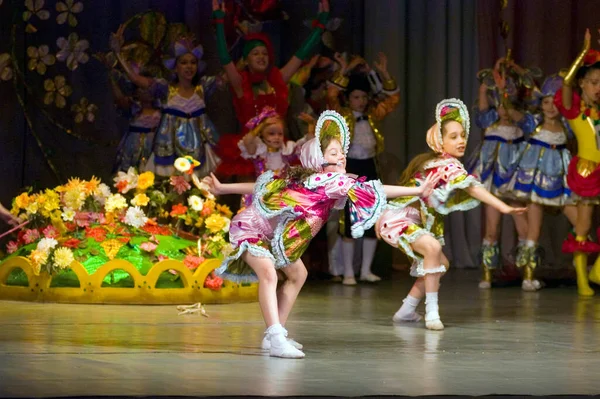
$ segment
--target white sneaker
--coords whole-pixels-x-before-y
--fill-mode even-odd
[[[408,315],[403,316],[399,316],[398,311],[393,317],[393,322],[397,323],[414,322],[418,322],[422,320],[422,315],[416,312],[414,312]]]
[[[342,283],[344,285],[352,286],[353,285],[357,285],[356,279],[353,277],[344,277]]]
[[[427,321],[426,319],[425,325],[427,329],[432,330],[438,330],[436,331],[443,330],[444,328],[444,326],[440,319],[433,319],[435,320],[431,320]]]
[[[381,281],[381,278],[378,276],[374,274],[370,273],[369,275],[363,276],[360,277],[360,281],[375,282]]]
[[[528,292],[534,292],[539,290],[542,288],[542,284],[537,280],[523,280],[522,283],[522,290]]]
[[[292,359],[297,359],[304,358],[305,354],[301,351],[292,346],[289,342],[285,341],[283,345],[280,348],[272,344],[268,354],[273,357],[287,358]]]
[[[266,334],[263,339],[261,345],[261,349],[264,351],[269,351],[271,347],[271,343],[269,337],[270,336]],[[303,345],[294,340],[290,338],[286,338],[288,343],[289,343],[294,347],[299,350],[303,349]]]
[[[490,289],[491,287],[491,283],[487,281],[481,280],[483,281],[480,281],[478,286],[479,286],[480,289]]]

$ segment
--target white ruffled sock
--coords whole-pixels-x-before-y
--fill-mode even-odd
[[[427,321],[440,320],[439,312],[438,297],[438,292],[426,292],[426,302],[425,300],[426,307],[426,311],[425,320]]]
[[[290,344],[286,338],[287,332],[281,324],[277,323],[267,328],[266,333],[269,337],[271,345],[269,349],[270,356],[286,358],[304,358],[304,353],[297,349],[291,344]]]
[[[421,300],[410,295],[406,295],[408,296],[403,300],[403,304],[397,312],[393,315],[393,321],[397,322],[406,321],[418,321],[422,318],[420,314],[416,313],[416,309],[419,304]]]

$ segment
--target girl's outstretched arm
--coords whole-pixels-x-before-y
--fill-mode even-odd
[[[393,198],[407,196],[423,196],[425,197],[431,195],[431,194],[439,181],[441,177],[441,173],[430,173],[425,180],[421,186],[415,187],[396,186],[388,185],[384,185],[384,191],[387,198]]]
[[[591,34],[589,30],[590,29],[586,29],[584,40],[584,44],[583,48],[578,56],[571,66],[568,72],[563,81],[562,92],[562,100],[563,106],[567,109],[571,109],[573,105],[572,103],[573,101],[573,85],[576,80],[576,74],[581,65],[584,58],[590,48],[591,44]]]
[[[121,48],[125,42],[123,37],[125,29],[125,25],[121,23],[117,32],[111,35],[111,41],[110,45],[119,63],[122,67],[130,80],[137,86],[141,88],[147,88],[151,86],[153,82],[153,79],[141,75],[134,70],[124,58],[121,52]]]
[[[217,40],[217,50],[220,62],[224,69],[230,84],[238,98],[243,97],[242,77],[232,60],[229,54],[225,35],[224,20],[226,14],[225,3],[219,4],[219,0],[212,0],[213,10],[213,16],[215,24]],[[272,59],[270,62],[274,62]]]
[[[216,195],[237,194],[252,194],[254,189],[255,183],[238,183],[224,184],[219,181],[212,172],[211,175],[204,178],[202,182],[208,185],[210,192]],[[192,175],[192,179],[194,183],[197,188],[202,189],[200,181],[196,175]]]
[[[508,205],[493,195],[488,191],[484,188],[480,186],[471,186],[465,189],[465,191],[474,198],[480,201],[493,207],[499,211],[504,214],[521,214],[526,212],[527,208],[523,207],[516,208]]]

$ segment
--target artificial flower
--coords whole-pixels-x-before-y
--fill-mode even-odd
[[[106,238],[106,231],[104,228],[100,227],[86,227],[85,229],[86,235],[87,237],[92,238],[96,241],[99,242],[103,242]]]
[[[139,228],[145,225],[148,219],[141,208],[136,206],[134,207],[129,207],[124,218],[124,222],[129,225],[134,227]]]
[[[81,241],[81,240],[74,238],[70,238],[62,244],[64,247],[71,248],[76,248],[80,245]]]
[[[54,251],[54,264],[60,269],[66,269],[71,265],[74,260],[74,256],[72,251],[68,248],[64,247],[60,247]]]
[[[24,209],[30,204],[31,200],[28,193],[24,192],[15,198],[14,202],[18,209]]]
[[[38,242],[37,249],[39,251],[49,252],[52,249],[56,247],[58,244],[57,240],[53,238],[43,238]]]
[[[127,202],[125,198],[120,194],[113,194],[107,198],[105,205],[105,208],[106,212],[112,212],[116,210],[122,209],[127,207]]]
[[[73,209],[66,207],[64,209],[63,207],[63,212],[61,214],[63,220],[66,221],[73,221],[75,217],[76,213]]]
[[[99,204],[104,205],[106,201],[111,194],[110,187],[104,183],[100,183],[94,193],[94,198]]]
[[[153,172],[149,171],[143,173],[138,176],[137,189],[142,191],[146,190],[152,186],[153,186],[155,180],[155,176]]]
[[[170,183],[174,188],[175,191],[180,195],[191,188],[191,186],[185,179],[185,177],[181,176],[171,176],[170,179]]]
[[[170,213],[170,216],[175,217],[175,216],[184,215],[187,211],[188,208],[185,206],[181,204],[176,204],[172,206],[172,209]]]
[[[175,160],[174,165],[175,169],[176,169],[180,172],[184,173],[189,171],[192,166],[192,165],[186,158],[180,157]]]
[[[81,210],[85,202],[86,196],[85,191],[84,193],[83,187],[76,187],[67,191],[63,195],[63,201],[67,208],[77,211]]]
[[[118,172],[116,177],[114,178],[115,186],[120,193],[124,194],[128,192],[129,190],[133,189],[137,186],[138,176],[134,168],[130,167],[126,173],[121,171]]]
[[[199,197],[195,195],[193,195],[188,198],[188,205],[195,211],[201,211],[203,207],[203,200]]]
[[[39,232],[38,230],[32,229],[27,229],[23,235],[23,240],[25,244],[29,244],[35,242],[40,237]]]
[[[16,241],[10,241],[7,245],[7,253],[10,254],[11,254],[17,251],[18,249],[18,245]]]
[[[196,256],[189,254],[184,258],[183,262],[186,267],[191,270],[195,270],[201,263],[205,261],[205,258],[200,256]]]
[[[135,196],[131,201],[132,205],[137,206],[145,206],[149,203],[150,199],[146,194],[142,193],[136,195]]]
[[[208,230],[212,233],[217,233],[223,230],[228,224],[228,219],[218,214],[213,214],[205,219],[205,225]]]
[[[226,217],[231,218],[233,214],[233,213],[227,205],[224,205],[216,204],[215,209]]]
[[[38,250],[34,250],[30,253],[29,258],[34,268],[34,273],[39,274],[42,265],[43,266],[47,262],[49,254],[47,252]]]
[[[53,226],[52,225],[48,225],[42,230],[42,234],[47,238],[53,238],[55,239],[59,237],[60,236],[60,232]]]
[[[145,251],[149,252],[153,252],[158,246],[157,244],[150,242],[145,242],[141,244],[140,243],[140,248]]]

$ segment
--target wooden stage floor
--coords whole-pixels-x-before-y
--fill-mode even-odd
[[[422,325],[393,325],[391,317],[407,292],[411,280],[406,273],[395,274],[393,280],[374,285],[345,286],[326,282],[309,282],[301,294],[288,327],[292,336],[305,345],[306,359],[290,360],[271,358],[258,350],[264,327],[257,303],[206,306],[209,318],[198,316],[178,316],[175,306],[95,306],[0,302],[0,397],[112,396],[295,395],[329,395],[342,396],[377,395],[600,394],[600,296],[579,300],[575,287],[548,288],[537,293],[524,293],[517,286],[481,292],[477,287],[478,272],[453,270],[444,278],[440,296],[441,316],[447,327],[443,332],[426,331]]]

